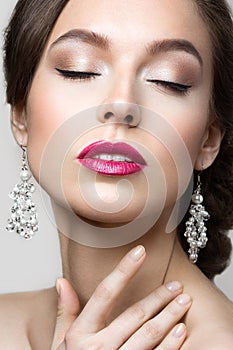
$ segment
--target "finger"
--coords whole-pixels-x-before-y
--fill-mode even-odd
[[[190,296],[186,294],[182,294],[177,297],[156,316],[152,319],[146,322],[137,332],[132,335],[129,339],[121,348],[123,350],[137,350],[152,349],[161,342],[163,338],[167,335],[170,330],[184,315],[190,307],[192,302]]]
[[[78,298],[75,291],[71,285],[67,280],[63,278],[59,278],[56,283],[56,287],[58,292],[58,308],[54,336],[52,347],[51,350],[57,350],[59,345],[64,341],[66,333],[76,318],[79,312],[80,307]]]
[[[106,320],[116,300],[119,295],[123,290],[142,265],[145,257],[145,248],[142,246],[138,246],[133,249],[125,256],[123,258],[110,275],[107,276],[98,286],[91,297],[76,321],[74,326],[77,333],[84,332],[93,333],[98,331],[105,327]]]
[[[155,350],[179,350],[185,339],[187,334],[186,326],[182,323],[176,325],[172,330],[164,339],[159,346],[154,349]]]
[[[173,299],[182,292],[182,285],[178,281],[174,281],[161,286],[151,293],[145,298],[136,303],[130,307],[124,312],[120,315],[107,327],[104,330],[100,331],[106,335],[104,336],[110,340],[114,348],[118,348],[138,329],[147,321],[157,314]]]

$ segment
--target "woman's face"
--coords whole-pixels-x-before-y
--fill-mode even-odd
[[[25,108],[27,128],[27,142],[29,162],[34,175],[38,180],[43,153],[56,135],[58,129],[65,130],[74,115],[77,122],[77,133],[75,141],[72,137],[66,152],[61,172],[62,188],[67,201],[74,212],[91,220],[103,222],[124,222],[134,219],[143,208],[148,194],[148,178],[144,171],[153,174],[155,180],[153,185],[159,189],[161,185],[153,166],[153,158],[162,170],[166,186],[165,208],[172,207],[178,192],[178,178],[183,170],[177,169],[177,164],[173,157],[173,137],[167,136],[166,126],[173,131],[175,148],[177,136],[185,144],[193,167],[200,170],[202,162],[206,168],[211,164],[217,153],[220,136],[216,128],[210,125],[209,103],[211,94],[212,72],[211,42],[206,26],[191,0],[130,0],[126,1],[122,0],[70,0],[60,16],[48,41],[34,78]],[[142,170],[129,175],[98,173],[92,160],[92,168],[85,167],[77,157],[86,146],[102,140],[112,142],[118,141],[133,144],[143,157],[147,165]],[[85,179],[95,180],[95,189],[100,202],[112,203],[118,199],[116,188],[119,180],[126,179],[133,187],[133,194],[128,205],[114,214],[98,210],[81,195],[83,190],[77,180],[80,170]],[[94,116],[92,127],[81,132],[78,126],[85,124],[86,115],[83,111],[92,107]],[[54,177],[49,173],[47,184],[41,183],[51,195],[56,197],[56,189],[50,190]],[[153,210],[160,211],[161,199],[155,190]],[[157,125],[160,117],[166,127],[156,136]],[[147,119],[147,110],[155,112],[155,119],[150,115]],[[102,158],[111,152],[101,150]],[[103,168],[106,169],[107,160],[102,159]],[[114,161],[119,165],[115,158],[112,158],[111,167]],[[122,156],[119,149],[114,153]],[[127,148],[122,155],[127,157]]]

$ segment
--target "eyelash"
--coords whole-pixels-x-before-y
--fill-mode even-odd
[[[97,77],[102,75],[100,73],[75,71],[69,70],[63,70],[56,68],[57,72],[61,75],[66,79],[68,79],[82,81],[95,79]],[[187,95],[189,91],[192,86],[190,85],[186,85],[172,82],[168,81],[158,80],[154,80],[150,79],[152,80],[147,80],[147,82],[163,86],[164,88],[169,89],[174,92],[181,95]]]
[[[191,85],[187,85],[173,82],[160,80],[147,80],[147,82],[150,82],[155,84],[160,85],[167,89],[169,89],[174,92],[181,95],[187,95],[189,91],[192,87]]]
[[[65,78],[66,78],[73,80],[77,80],[82,81],[89,80],[97,78],[96,77],[101,75],[100,73],[86,72],[75,71],[67,70],[63,70],[56,68],[57,72]]]

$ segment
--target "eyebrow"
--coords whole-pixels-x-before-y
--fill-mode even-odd
[[[83,42],[96,47],[107,51],[110,50],[111,42],[107,35],[105,35],[84,29],[72,29],[58,38],[56,41],[51,44],[50,49],[54,48],[58,44],[71,40],[78,42]],[[156,40],[146,45],[146,50],[149,55],[153,56],[161,52],[178,51],[183,51],[188,53],[194,56],[198,61],[202,68],[203,64],[203,60],[199,52],[191,42],[187,40],[181,39],[165,39],[163,40]]]
[[[199,52],[191,42],[183,39],[166,39],[164,40],[154,41],[146,46],[147,52],[152,56],[157,54],[161,52],[178,51],[184,51],[192,55],[198,60],[200,65],[203,66],[203,60]]]
[[[51,49],[58,44],[64,42],[68,40],[73,40],[77,42],[83,42],[102,49],[107,51],[110,47],[110,41],[107,36],[92,31],[81,29],[74,29],[69,31],[61,36],[51,45]]]

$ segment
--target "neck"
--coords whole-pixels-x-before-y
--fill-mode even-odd
[[[135,302],[143,298],[164,282],[176,279],[176,273],[170,274],[170,271],[177,271],[177,265],[174,269],[174,266],[179,259],[172,258],[177,255],[182,261],[187,259],[178,242],[175,231],[168,234],[165,231],[170,213],[163,212],[156,224],[145,234],[131,243],[112,248],[96,248],[78,243],[76,238],[91,237],[90,242],[97,241],[99,231],[95,231],[93,226],[80,224],[80,220],[76,221],[77,215],[53,202],[52,203],[60,238],[63,272],[63,276],[70,281],[76,291],[82,309],[93,293],[98,284],[111,272],[125,254],[139,243],[145,247],[147,256],[141,268],[118,299],[117,303],[109,318],[115,317],[124,310]],[[178,270],[182,270],[182,265],[179,260]]]
[[[141,238],[128,245],[115,248],[94,248],[78,244],[64,235],[60,233],[60,238],[64,277],[68,279],[72,284],[77,293],[82,307],[84,306],[96,287],[114,268],[120,260],[130,249],[139,244],[144,245],[147,255],[146,259],[142,267],[123,293],[118,300],[117,304],[113,310],[111,317],[115,317],[133,303],[144,297],[160,285],[166,280],[172,257],[174,251],[175,233],[167,234],[155,227]]]

